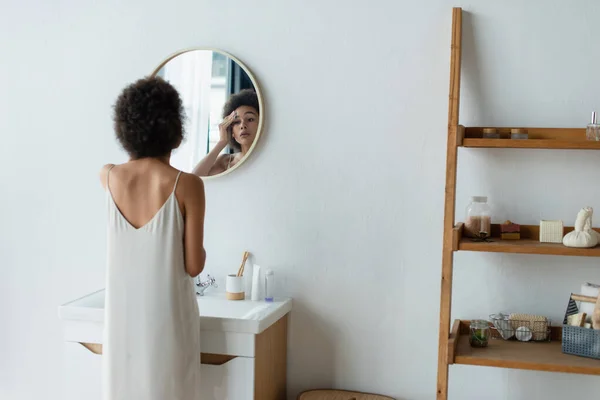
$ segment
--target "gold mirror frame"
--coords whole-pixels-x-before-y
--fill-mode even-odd
[[[172,54],[161,62],[152,72],[151,76],[153,77],[171,60],[178,56],[188,52],[202,50],[216,52],[228,57],[239,65],[249,77],[253,84],[258,98],[259,106],[259,121],[256,138],[252,144],[245,157],[235,165],[220,174],[209,176],[202,176],[201,180],[212,179],[225,176],[231,173],[247,161],[252,154],[262,135],[264,124],[264,102],[261,90],[255,77],[246,65],[234,56],[222,50],[208,47],[193,47],[191,48],[183,49]]]

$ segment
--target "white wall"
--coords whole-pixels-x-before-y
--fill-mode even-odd
[[[224,49],[241,58],[257,76],[267,98],[267,131],[255,157],[232,175],[206,183],[208,271],[221,276],[236,267],[245,248],[255,253],[257,263],[273,267],[287,294],[295,298],[290,336],[289,397],[306,388],[331,386],[386,393],[402,399],[433,399],[435,392],[449,64],[451,6],[465,7],[462,107],[461,122],[466,125],[584,126],[592,109],[600,110],[597,40],[599,7],[596,1],[454,1],[405,1],[131,1],[0,1],[0,133],[1,224],[0,237],[0,399],[100,399],[100,360],[74,344],[63,344],[56,306],[102,287],[104,274],[104,198],[96,177],[101,164],[125,160],[111,134],[110,107],[122,86],[151,71],[164,57],[181,48],[206,45]],[[470,195],[488,194],[502,219],[535,224],[541,217],[573,220],[580,206],[600,207],[599,152],[461,150],[457,209],[460,218]],[[484,317],[498,309],[543,313],[560,320],[569,293],[587,280],[600,282],[596,259],[460,253],[456,258],[453,318]],[[582,396],[600,390],[598,378],[590,377],[456,366],[450,369],[452,399],[526,399]]]

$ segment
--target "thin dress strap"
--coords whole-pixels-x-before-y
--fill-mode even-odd
[[[179,179],[182,172],[183,171],[179,171],[178,175],[177,176],[173,190],[174,193],[175,191],[176,190]]]
[[[115,166],[114,164],[110,166],[107,172],[106,183],[106,187],[109,193],[110,193],[109,180],[110,173],[111,171]]]

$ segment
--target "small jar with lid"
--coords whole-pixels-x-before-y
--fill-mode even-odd
[[[473,320],[470,324],[470,333],[469,340],[471,347],[482,348],[487,347],[488,345],[490,333],[489,324],[486,320]]]
[[[495,128],[483,128],[483,132],[482,137],[486,139],[496,139],[500,138],[500,135],[497,129]]]
[[[528,139],[528,133],[527,129],[519,128],[514,128],[512,129],[511,130],[511,139]]]
[[[471,199],[471,203],[467,206],[465,223],[464,228],[464,235],[468,237],[477,238],[487,238],[491,236],[491,223],[492,215],[491,207],[488,205],[486,196],[473,196]]]

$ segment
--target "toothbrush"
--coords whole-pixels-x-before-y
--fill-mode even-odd
[[[237,276],[239,277],[243,276],[244,268],[245,268],[245,264],[249,255],[249,251],[245,251],[243,257],[242,263],[238,271]]]

